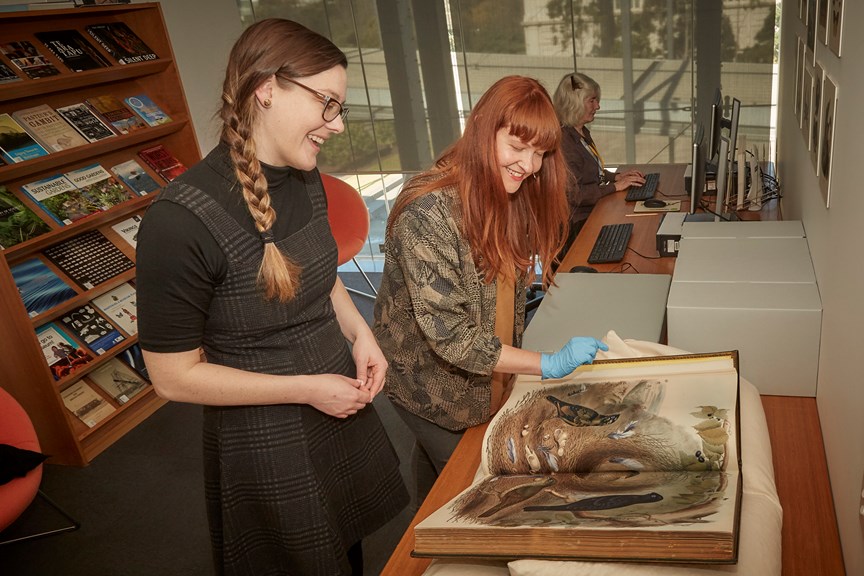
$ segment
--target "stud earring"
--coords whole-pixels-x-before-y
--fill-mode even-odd
[[[266,99],[264,99],[261,103],[263,107],[267,109],[271,108],[272,104],[271,100],[268,98]]]

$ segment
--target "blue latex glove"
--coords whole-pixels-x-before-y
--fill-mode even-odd
[[[608,345],[592,337],[573,337],[563,346],[561,350],[553,354],[541,353],[541,368],[542,378],[561,378],[569,374],[579,366],[593,361],[598,350],[608,351]]]

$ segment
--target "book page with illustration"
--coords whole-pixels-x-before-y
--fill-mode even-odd
[[[566,379],[541,381],[538,377],[519,377],[511,396],[486,429],[478,481],[418,525],[415,530],[416,555],[447,556],[636,559],[645,561],[730,563],[736,560],[740,488],[737,353],[601,361],[582,367]]]

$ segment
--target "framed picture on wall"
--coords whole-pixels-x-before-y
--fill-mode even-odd
[[[839,100],[837,96],[837,87],[828,74],[824,74],[822,93],[821,132],[818,157],[818,174],[821,191],[827,207],[829,207],[833,146],[834,130],[837,104]]]
[[[828,25],[828,5],[831,0],[818,0],[817,33],[817,41],[825,46],[828,42],[828,35],[827,31]]]
[[[805,53],[805,47],[803,39],[799,36],[796,36],[796,68],[794,94],[794,114],[799,123],[799,128],[801,121],[801,96],[803,77],[803,73]]]
[[[821,66],[817,63],[814,67],[813,72],[813,83],[811,101],[811,127],[809,132],[810,136],[810,143],[809,147],[811,159],[814,171],[818,173],[818,165],[817,160],[820,135],[822,104],[821,98],[823,70]]]
[[[841,52],[841,37],[843,17],[844,0],[825,0],[830,2],[831,6],[828,16],[828,45],[832,52],[840,58]]]
[[[801,128],[804,139],[805,149],[809,150],[810,145],[811,113],[812,92],[813,82],[813,71],[811,66],[804,65],[802,79],[801,120]]]
[[[816,32],[817,25],[816,21],[817,17],[817,0],[807,0],[807,11],[806,28],[807,30],[806,45],[810,51],[812,56],[814,57]],[[815,59],[811,61],[815,63]]]
[[[801,40],[804,44],[803,51],[803,60],[801,64],[801,82],[800,91],[798,94],[798,99],[800,103],[801,110],[799,118],[799,126],[803,131],[806,125],[805,116],[809,119],[809,114],[804,106],[809,107],[809,91],[812,85],[812,74],[813,56],[812,51],[808,48],[804,39]],[[806,140],[809,147],[809,132],[804,132]],[[809,76],[809,85],[807,82]],[[808,91],[807,97],[805,91]],[[805,98],[807,102],[805,105]]]

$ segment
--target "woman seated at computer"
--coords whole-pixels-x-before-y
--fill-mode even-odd
[[[644,174],[637,170],[628,170],[621,172],[613,172],[606,169],[601,156],[586,125],[593,121],[596,113],[600,108],[601,89],[596,81],[582,73],[569,73],[562,78],[553,97],[554,106],[562,128],[562,152],[572,176],[567,185],[567,194],[570,205],[570,233],[565,249],[571,244],[599,199],[616,191],[625,190],[631,186],[639,186],[645,183]]]

